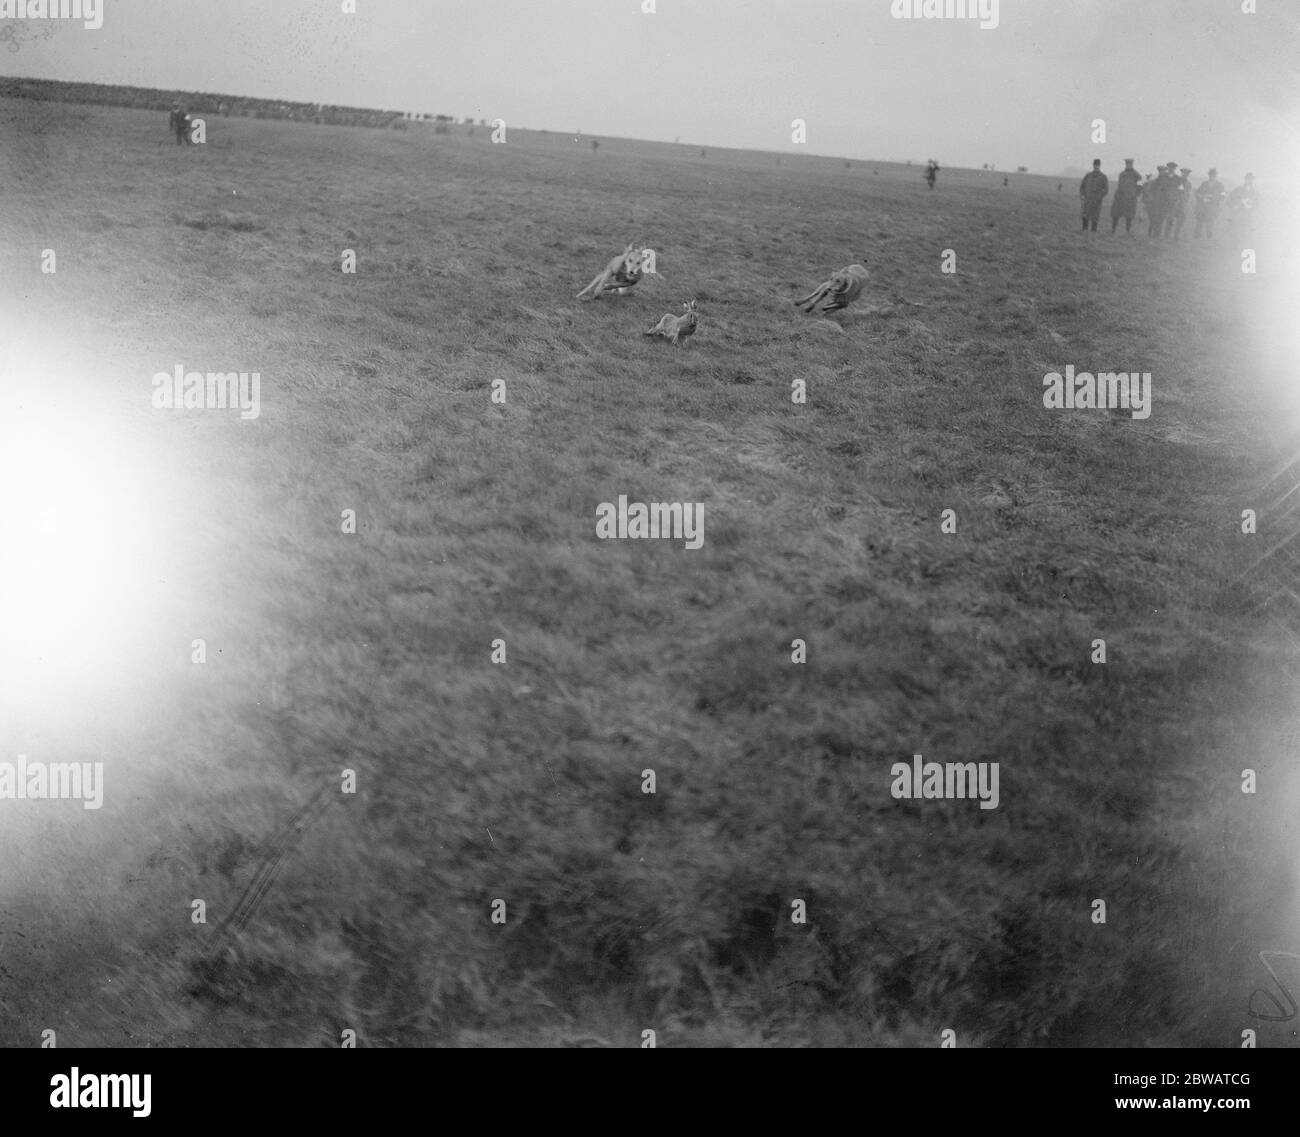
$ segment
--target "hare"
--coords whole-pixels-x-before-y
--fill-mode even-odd
[[[695,333],[698,321],[695,299],[683,303],[684,314],[680,316],[665,314],[655,327],[642,334],[648,336],[661,335],[675,345]]]

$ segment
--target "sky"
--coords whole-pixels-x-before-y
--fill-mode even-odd
[[[982,28],[980,19],[896,17],[916,0],[353,0],[103,0],[102,27],[91,31],[75,21],[0,18],[0,75],[106,82],[505,120],[507,126],[883,160],[935,160],[949,166],[1016,168],[1051,174],[1088,167],[1096,156],[1113,175],[1130,156],[1143,171],[1172,160],[1201,174],[1212,164],[1231,185],[1248,169],[1264,180],[1300,177],[1300,0],[996,0],[996,27]],[[795,118],[804,122],[806,142],[792,142]],[[1105,142],[1093,142],[1096,119],[1105,120]]]

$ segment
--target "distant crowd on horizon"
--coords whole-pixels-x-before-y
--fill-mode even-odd
[[[1145,209],[1150,238],[1179,240],[1191,206],[1194,225],[1193,239],[1213,239],[1215,225],[1226,203],[1228,235],[1235,239],[1250,234],[1259,202],[1253,174],[1246,173],[1243,184],[1228,192],[1219,178],[1217,169],[1211,168],[1205,180],[1193,191],[1190,169],[1171,162],[1159,167],[1156,174],[1143,176],[1134,166],[1135,159],[1125,159],[1125,169],[1118,175],[1110,212],[1113,235],[1122,219],[1126,233],[1131,232],[1140,201]],[[1079,189],[1083,232],[1096,232],[1104,201],[1110,192],[1110,180],[1101,169],[1101,159],[1094,159],[1092,171],[1082,178]]]

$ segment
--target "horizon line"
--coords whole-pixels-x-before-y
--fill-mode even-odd
[[[407,121],[436,121],[437,113],[289,98],[281,96],[260,96],[121,83],[109,83],[87,80],[55,79],[32,76],[0,75],[0,82],[31,82],[69,86],[85,86],[109,89],[128,89],[163,94],[173,98],[177,93],[207,98],[278,102],[296,106],[320,108],[333,107],[348,111],[398,115]],[[811,152],[797,149],[771,149],[694,141],[682,141],[610,134],[586,134],[580,129],[575,132],[548,127],[512,126],[507,123],[507,129],[525,132],[565,134],[593,138],[689,147],[696,147],[774,155],[894,165],[924,164],[921,159],[888,159],[877,157],[860,157],[852,154]],[[979,174],[987,173],[1054,178],[1068,177],[1087,173],[1091,167],[1064,166],[1056,173],[995,167],[979,168],[954,164],[945,167],[941,162],[940,170],[962,171]],[[489,119],[485,128],[481,119],[464,123],[465,116],[443,115],[454,126],[470,125],[490,130],[493,120]],[[83,103],[80,105],[104,105],[108,104]],[[1164,163],[1155,163],[1158,170]],[[133,107],[121,109],[147,109]]]

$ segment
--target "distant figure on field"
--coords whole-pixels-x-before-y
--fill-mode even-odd
[[[1176,221],[1179,198],[1182,191],[1179,168],[1175,162],[1169,162],[1165,168],[1165,181],[1163,189],[1163,212],[1162,237],[1172,237]]]
[[[1254,175],[1247,172],[1244,185],[1234,189],[1227,197],[1228,219],[1229,232],[1234,238],[1247,236],[1253,231],[1254,213],[1258,205],[1257,193],[1254,187]]]
[[[599,148],[600,144],[598,139],[593,138],[591,141],[591,146],[594,154]]]
[[[1062,192],[1063,188],[1063,183],[1059,182],[1058,183],[1058,192]]]
[[[1124,220],[1127,234],[1131,232],[1132,223],[1136,215],[1137,205],[1142,189],[1140,182],[1141,176],[1134,166],[1134,159],[1125,158],[1125,168],[1118,176],[1111,210],[1112,234],[1116,232],[1120,219]]]
[[[1008,177],[1004,176],[1003,184],[1005,188],[1009,186],[1009,181]]]
[[[930,190],[934,190],[938,173],[940,169],[939,165],[932,158],[927,165],[924,177],[928,184]]]
[[[1096,232],[1098,222],[1103,201],[1109,192],[1109,180],[1101,170],[1101,159],[1094,159],[1092,171],[1085,175],[1080,184],[1083,230]]]
[[[1179,169],[1172,192],[1170,223],[1173,240],[1179,240],[1186,218],[1187,205],[1192,193],[1190,177],[1191,169],[1185,167]]]
[[[1195,220],[1194,239],[1198,239],[1204,236],[1208,239],[1212,239],[1214,225],[1223,203],[1226,193],[1225,189],[1217,178],[1217,169],[1209,169],[1207,180],[1196,190],[1194,216]]]
[[[1144,191],[1143,199],[1146,203],[1149,222],[1149,237],[1160,238],[1164,235],[1172,202],[1172,194],[1175,181],[1174,172],[1177,163],[1169,163],[1158,168],[1156,177]]]
[[[169,116],[169,130],[175,135],[177,144],[183,144],[186,126],[188,117],[182,109],[179,102],[175,102]]]

